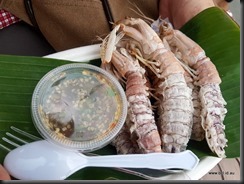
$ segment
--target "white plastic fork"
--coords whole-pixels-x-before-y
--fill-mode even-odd
[[[139,176],[146,179],[155,179],[155,176],[162,177],[160,176],[165,175],[165,172],[161,170],[147,169],[136,169],[114,168],[117,170],[131,174]],[[16,136],[11,133],[8,132],[6,133],[7,137],[3,137],[2,140],[7,143],[15,147],[17,147],[22,146],[18,143],[25,144],[29,143],[28,142]],[[19,129],[15,127],[11,126],[11,130],[18,133],[18,134],[23,135],[29,138],[34,141],[41,140],[41,138],[35,136]],[[10,150],[12,149],[2,144],[0,144],[0,147],[8,151],[12,151]],[[13,139],[19,143],[12,141]],[[90,153],[89,153],[89,155],[95,155]]]
[[[9,132],[6,132],[6,136],[8,137],[2,137],[2,140],[10,145],[15,146],[13,147],[18,147],[22,145],[22,144],[26,144],[29,143],[29,142],[25,140],[20,138],[13,134]],[[13,126],[11,126],[10,129],[14,131],[14,132],[20,134],[18,135],[22,135],[30,139],[32,140],[30,141],[35,141],[42,140],[41,138],[24,131]],[[1,148],[9,152],[9,151],[13,150],[12,149],[8,147],[3,144],[0,143],[0,148]],[[14,142],[13,140],[17,141],[19,143]],[[12,139],[9,139],[10,138]]]

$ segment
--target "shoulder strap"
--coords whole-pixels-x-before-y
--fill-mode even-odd
[[[32,5],[32,1],[30,0],[24,0],[24,4],[26,11],[27,15],[28,15],[31,22],[35,28],[39,30],[39,27],[35,18],[33,9]]]
[[[109,4],[107,0],[101,0],[103,5],[103,9],[104,9],[107,20],[110,28],[112,31],[112,24],[110,24],[114,22],[114,21],[111,11]]]

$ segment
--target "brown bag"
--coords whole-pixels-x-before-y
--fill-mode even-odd
[[[146,16],[154,19],[158,19],[158,0],[84,0],[0,0],[0,7],[10,12],[29,24],[37,27],[56,51],[60,51],[76,47],[98,43],[97,36],[104,37],[111,29],[111,22],[115,22],[127,16],[132,17],[140,17],[135,12],[130,9],[135,9],[134,3]]]

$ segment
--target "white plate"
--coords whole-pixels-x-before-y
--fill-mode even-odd
[[[215,157],[211,156],[206,156],[208,157],[201,158],[199,163],[197,167],[194,170],[177,173],[169,173],[157,178],[155,179],[164,180],[198,180],[204,176],[206,174],[219,163],[222,159],[222,158]],[[59,52],[49,55],[43,57],[57,59],[68,60],[78,62],[84,62],[90,60],[99,59],[100,57],[100,46],[101,45],[97,44],[96,45],[92,45],[81,47],[79,47]]]

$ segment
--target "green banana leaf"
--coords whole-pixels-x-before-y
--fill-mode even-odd
[[[221,87],[224,97],[227,102],[227,108],[228,112],[224,121],[226,128],[226,136],[228,140],[228,146],[226,149],[226,154],[228,158],[240,157],[240,28],[235,22],[230,19],[226,13],[219,9],[215,8],[210,8],[192,19],[180,30],[194,40],[206,51],[206,55],[210,58],[216,66],[222,79]],[[12,131],[9,127],[14,126],[32,134],[41,137],[34,126],[31,117],[30,107],[32,94],[35,87],[38,82],[47,72],[56,67],[71,62],[62,60],[36,57],[0,55],[0,137],[4,137],[6,133]],[[102,180],[106,179],[133,180],[142,180],[142,178],[117,171],[117,170],[108,168],[104,169],[94,168],[84,168],[67,179]],[[188,148],[194,152],[200,158],[207,156],[215,156],[208,147],[206,141],[197,142],[190,140]],[[115,149],[111,146],[108,146],[95,152],[99,154],[116,154]],[[4,158],[8,152],[0,149],[0,163],[3,163]],[[100,59],[86,62],[99,66],[100,64]],[[0,143],[7,145],[1,139]],[[97,173],[95,176],[93,173]]]

